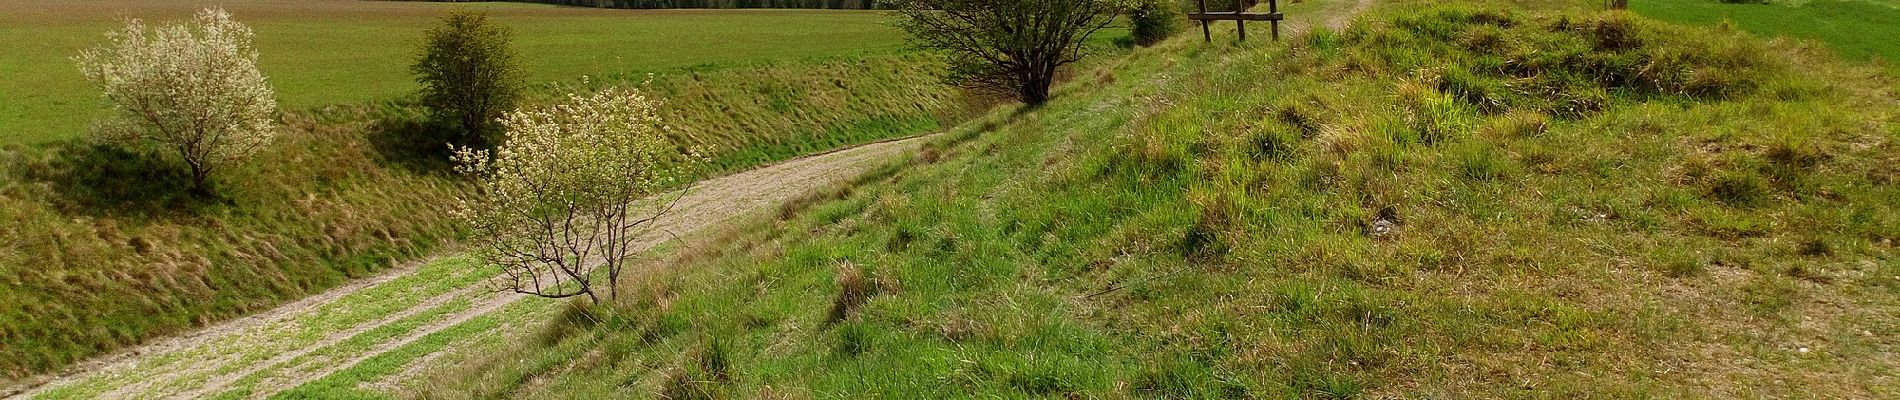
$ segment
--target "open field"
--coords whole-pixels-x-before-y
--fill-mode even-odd
[[[418,398],[837,398],[1887,398],[1900,389],[1900,184],[1900,99],[1887,73],[1810,48],[1714,29],[1670,25],[1626,12],[1550,11],[1420,1],[1382,8],[1348,29],[1308,34],[1283,44],[1205,45],[1193,34],[1083,73],[1045,107],[994,114],[936,138],[902,167],[830,196],[815,197],[669,259],[669,274],[641,278],[601,320],[562,317],[528,338],[465,353],[470,361],[437,362],[433,378],[416,382]]]
[[[140,0],[0,1],[0,41],[12,45],[0,59],[0,143],[36,143],[80,136],[104,107],[70,58],[80,51],[104,41],[103,33],[121,26],[124,17],[158,21],[185,19],[202,5],[221,5],[256,30],[262,68],[276,87],[281,104],[288,109],[394,98],[414,91],[415,85],[407,69],[423,32],[443,10],[462,8],[485,10],[512,29],[531,81],[570,81],[584,75],[637,74],[707,65],[736,65],[894,52],[902,48],[902,38],[879,12],[804,10],[605,10],[516,3],[451,3],[338,0],[260,0],[252,1]]]
[[[1900,72],[1900,9],[1900,1],[1884,0],[1777,0],[1764,4],[1734,4],[1708,0],[1648,0],[1631,2],[1631,9],[1639,14],[1671,22],[1701,25],[1714,25],[1727,22],[1744,31],[1757,35],[1815,40],[1824,43],[1844,57],[1856,60],[1880,59],[1893,71]]]

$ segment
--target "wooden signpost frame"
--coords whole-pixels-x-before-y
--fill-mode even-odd
[[[1240,41],[1246,40],[1245,21],[1269,21],[1271,25],[1272,40],[1279,41],[1279,22],[1285,18],[1277,9],[1277,0],[1267,0],[1269,7],[1269,13],[1256,13],[1246,12],[1245,0],[1235,0],[1237,9],[1231,12],[1211,12],[1207,10],[1206,0],[1197,0],[1198,6],[1198,12],[1187,14],[1190,20],[1199,21],[1202,27],[1205,41],[1211,42],[1211,36],[1210,21],[1229,20],[1236,21]]]

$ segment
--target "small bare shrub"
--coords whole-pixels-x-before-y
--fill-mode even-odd
[[[1061,67],[1080,60],[1088,37],[1110,24],[1122,8],[1121,2],[1114,0],[901,0],[896,4],[902,16],[898,25],[912,34],[913,43],[919,47],[949,53],[951,66],[950,80],[966,87],[993,93],[1012,94],[1025,103],[1036,105],[1046,102]]]
[[[483,257],[504,270],[500,283],[506,290],[552,298],[586,296],[597,303],[601,300],[594,285],[597,278],[606,278],[609,296],[616,297],[620,273],[633,260],[637,240],[654,229],[657,220],[671,209],[679,196],[654,196],[679,181],[698,157],[690,154],[683,163],[657,113],[660,104],[637,91],[610,89],[589,96],[571,95],[567,102],[538,109],[514,112],[501,121],[509,134],[507,141],[495,151],[459,147],[455,158],[460,171],[477,176],[478,194],[462,199],[455,212],[472,233]]]

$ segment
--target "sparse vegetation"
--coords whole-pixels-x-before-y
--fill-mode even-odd
[[[1520,11],[1460,6],[1396,6],[1343,30],[1316,30],[1277,45],[1206,47],[1181,39],[1136,52],[1095,72],[1115,80],[1079,82],[1034,111],[1007,110],[955,129],[893,171],[755,223],[680,259],[664,284],[629,293],[642,300],[612,318],[666,322],[677,330],[593,328],[551,346],[506,349],[438,378],[420,397],[628,397],[664,393],[679,355],[711,336],[724,339],[729,376],[716,391],[740,397],[818,397],[835,393],[929,397],[1446,397],[1719,398],[1805,396],[1864,398],[1890,393],[1894,295],[1900,203],[1893,177],[1900,132],[1896,95],[1877,69],[1832,60],[1801,46],[1753,40],[1734,32],[1665,25],[1623,12]],[[904,290],[868,297],[840,323],[825,323],[866,273],[838,265],[871,266]],[[612,358],[588,356],[601,345],[617,349]]]

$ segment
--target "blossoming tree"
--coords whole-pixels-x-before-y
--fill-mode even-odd
[[[681,153],[667,137],[668,128],[657,114],[658,103],[633,90],[608,89],[592,95],[570,95],[567,102],[510,113],[501,120],[507,139],[494,151],[458,147],[455,158],[460,171],[477,177],[478,193],[460,200],[456,214],[470,229],[484,259],[504,269],[499,281],[505,290],[553,298],[584,296],[597,303],[601,300],[597,280],[605,279],[607,296],[612,299],[620,274],[637,253],[636,242],[655,230],[658,219],[671,210],[680,195],[657,195],[680,180],[699,156]]]
[[[221,167],[245,160],[274,139],[274,118],[277,108],[273,90],[257,66],[257,53],[252,47],[253,32],[219,7],[201,10],[191,22],[148,28],[142,21],[133,19],[123,29],[108,33],[109,44],[82,52],[76,59],[88,80],[100,87],[117,116],[98,124],[97,134],[107,141],[151,147],[175,156],[190,170],[194,192],[209,193],[209,176]]]

